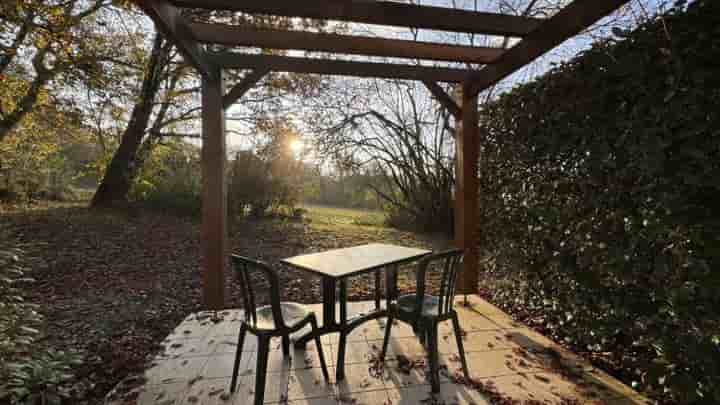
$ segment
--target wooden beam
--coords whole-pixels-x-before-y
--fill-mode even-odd
[[[254,70],[249,73],[226,94],[223,97],[223,108],[226,109],[236,102],[260,80],[270,71],[266,68],[260,68]]]
[[[451,96],[447,94],[443,88],[435,82],[425,80],[423,82],[433,95],[437,101],[445,107],[458,121],[461,119],[461,109],[456,102]]]
[[[544,22],[527,37],[508,50],[491,65],[487,66],[474,74],[471,80],[470,92],[476,93],[487,89],[563,42],[567,39],[577,34],[629,1],[630,0],[575,0],[555,15]]]
[[[158,30],[170,41],[176,46],[189,64],[199,70],[202,75],[208,75],[212,73],[212,70],[205,59],[205,52],[194,39],[187,23],[180,13],[179,9],[175,6],[164,0],[134,0],[139,6],[154,22]]]
[[[224,68],[256,69],[267,68],[272,71],[365,77],[413,80],[427,80],[441,82],[462,82],[468,78],[473,71],[464,69],[385,63],[378,63],[293,57],[269,55],[231,53],[208,54],[208,59],[213,63]]]
[[[201,160],[202,182],[202,203],[201,246],[203,290],[203,301],[206,308],[212,310],[224,309],[224,276],[227,265],[227,245],[226,172],[226,156],[225,119],[222,101],[223,95],[222,71],[216,68],[210,75],[204,75],[201,80],[202,124],[202,141]]]
[[[172,0],[174,4],[183,7],[213,10],[228,10],[248,13],[333,20],[395,26],[468,33],[522,37],[533,31],[541,23],[541,19],[432,6],[423,6],[386,1],[348,0],[308,0],[298,1],[276,0]]]
[[[289,49],[375,56],[446,61],[481,64],[493,63],[505,50],[499,48],[466,46],[404,40],[294,31],[265,29],[219,24],[191,23],[190,27],[194,36],[199,42],[225,45],[280,49]]]
[[[456,163],[455,204],[455,237],[457,246],[465,251],[463,270],[460,277],[460,291],[465,294],[477,294],[478,282],[479,253],[478,240],[478,182],[479,145],[478,106],[478,96],[469,92],[468,85],[464,84],[461,93],[462,118],[460,122],[460,130],[456,139],[457,156]]]

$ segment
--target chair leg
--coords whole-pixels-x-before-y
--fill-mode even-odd
[[[282,347],[283,357],[285,358],[289,358],[290,354],[290,340],[289,335],[284,335],[286,336],[282,336]]]
[[[427,349],[427,329],[418,319],[413,325],[413,331],[418,338],[422,346],[426,349]]]
[[[387,319],[384,338],[382,347],[379,359],[380,362],[384,362],[388,346],[391,333],[391,329],[394,321],[392,314],[389,314]]]
[[[233,394],[235,391],[240,363],[244,344],[244,340],[246,332],[246,328],[243,322],[240,327],[238,342],[236,350],[235,363],[234,361],[233,371],[230,390]]]
[[[440,390],[439,377],[439,361],[437,327],[437,322],[434,322],[428,326],[428,355],[430,370],[430,376],[432,392],[437,394]]]
[[[327,368],[323,350],[320,336],[316,334],[314,339],[315,339],[316,348],[318,352],[321,367],[325,380],[325,381],[329,383],[329,376]],[[318,328],[317,321],[314,315],[313,315],[310,320],[313,334]]]
[[[346,346],[347,346],[347,329],[346,331],[347,323],[347,284],[346,279],[341,279],[339,283],[340,326],[340,334],[338,350],[338,355],[336,371],[336,381],[338,382],[343,380],[345,376],[344,370]]]
[[[381,295],[380,284],[381,277],[380,270],[376,270],[374,276],[375,274],[375,310],[378,311],[380,310]],[[386,285],[386,296],[387,294],[387,289],[388,287]]]
[[[338,353],[336,372],[336,381],[340,381],[344,380],[345,374],[344,370],[345,360],[345,355],[347,343],[347,332],[341,331],[339,336]]]
[[[452,321],[457,344],[461,361],[463,372],[466,379],[467,380],[471,379],[470,378],[464,348],[461,333],[462,333],[457,315],[455,312],[452,317]]]
[[[264,397],[267,367],[269,351],[269,343],[270,338],[266,336],[258,336],[258,343],[257,360],[256,371],[255,394],[255,405],[262,405],[264,401]]]

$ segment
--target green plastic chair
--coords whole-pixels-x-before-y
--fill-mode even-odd
[[[453,308],[457,277],[463,262],[463,252],[459,248],[429,255],[419,262],[417,268],[417,281],[415,293],[399,296],[394,303],[390,303],[388,307],[388,318],[380,358],[380,362],[384,361],[394,320],[399,320],[411,325],[425,347],[427,351],[432,392],[436,393],[440,391],[439,380],[438,323],[448,320],[452,320],[463,371],[465,378],[469,380],[469,374],[461,336],[461,331],[457,314]],[[441,271],[441,282],[439,295],[435,296],[426,294],[426,273],[436,271]]]
[[[230,391],[235,392],[240,361],[246,332],[250,332],[257,336],[258,340],[255,391],[255,405],[263,405],[267,366],[271,337],[282,337],[282,349],[285,357],[289,356],[291,334],[310,324],[314,332],[318,327],[315,313],[309,310],[304,306],[296,303],[280,301],[279,282],[276,272],[265,263],[233,254],[231,258],[235,270],[238,276],[243,300],[245,318],[241,323],[231,383]],[[251,278],[251,273],[261,273],[269,283],[270,305],[257,307],[255,300],[255,287]],[[325,380],[329,382],[329,377],[320,338],[316,335],[315,340],[322,370]]]

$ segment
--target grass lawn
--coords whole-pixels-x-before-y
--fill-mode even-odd
[[[307,211],[306,218],[312,222],[316,223],[334,225],[355,225],[376,226],[385,227],[385,213],[378,211],[328,206],[324,205],[304,204],[300,206]]]

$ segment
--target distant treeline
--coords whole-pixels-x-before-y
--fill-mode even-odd
[[[328,205],[353,208],[359,208],[375,210],[382,210],[384,201],[373,191],[373,186],[377,187],[382,183],[376,175],[368,174],[341,174],[327,175],[321,174],[319,170],[307,166],[303,178],[303,185],[301,193],[301,199],[303,203]]]

